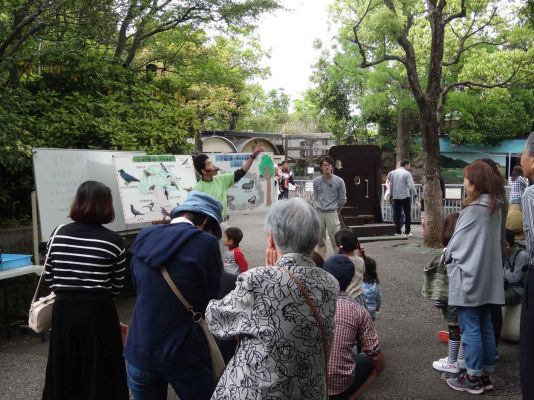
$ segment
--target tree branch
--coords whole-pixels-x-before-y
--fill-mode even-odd
[[[501,43],[496,43],[482,40],[484,41],[477,42],[467,46],[465,46],[466,41],[489,26],[496,15],[497,9],[494,7],[490,16],[486,22],[479,26],[475,29],[473,29],[475,22],[476,18],[474,17],[470,25],[463,36],[461,38],[453,29],[453,32],[459,40],[459,47],[454,57],[449,61],[444,61],[443,64],[445,66],[449,66],[457,64],[460,60],[463,53],[468,50],[479,45],[484,44],[496,46],[503,44]]]
[[[461,0],[461,10],[457,13],[451,15],[447,18],[445,19],[444,24],[445,25],[449,24],[451,22],[456,19],[460,18],[464,18],[466,15],[466,9],[465,0]]]
[[[481,88],[486,89],[499,88],[506,88],[512,86],[514,83],[514,79],[521,68],[518,65],[513,71],[511,75],[505,80],[491,84],[487,84],[479,82],[476,82],[469,80],[455,82],[448,85],[442,90],[441,94],[442,98],[445,98],[450,90],[456,87],[460,87],[465,86],[472,88]]]

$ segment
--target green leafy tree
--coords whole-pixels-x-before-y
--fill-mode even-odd
[[[374,68],[382,64],[400,64],[405,72],[410,90],[418,110],[425,165],[425,204],[427,211],[429,229],[425,230],[425,244],[439,247],[442,225],[441,198],[439,184],[439,144],[438,137],[442,127],[447,96],[458,88],[486,88],[505,87],[522,82],[530,74],[532,33],[523,30],[518,21],[511,21],[510,11],[500,2],[487,0],[472,1],[460,0],[447,2],[443,0],[337,0],[333,8],[341,26],[340,35],[350,40],[360,55],[360,68]],[[476,61],[465,63],[465,56],[470,53],[476,54]]]

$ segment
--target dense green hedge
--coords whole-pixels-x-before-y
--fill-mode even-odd
[[[183,104],[179,86],[167,79],[147,80],[144,75],[137,77],[126,71],[122,74],[108,75],[105,81],[94,82],[99,76],[89,71],[71,71],[68,76],[60,73],[46,76],[46,86],[42,85],[45,80],[3,89],[0,98],[0,167],[2,171],[0,189],[0,215],[2,220],[25,220],[30,213],[30,192],[34,188],[31,147],[134,150],[142,150],[152,153],[183,153],[192,150],[186,139],[192,137],[200,130],[200,124],[195,111]]]

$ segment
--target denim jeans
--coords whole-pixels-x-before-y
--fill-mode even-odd
[[[195,366],[191,368],[178,368],[170,372],[151,372],[140,369],[129,363],[127,367],[127,375],[128,385],[133,395],[134,400],[166,400],[168,384],[170,384],[178,396],[182,400],[209,400],[215,387],[209,366]]]
[[[463,336],[463,340],[465,359],[467,369],[467,373],[471,376],[480,376],[489,374],[494,372],[495,367],[496,345],[493,327],[491,319],[491,309],[494,305],[485,305],[476,307],[458,307],[458,317]]]

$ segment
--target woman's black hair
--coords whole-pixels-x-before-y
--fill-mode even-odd
[[[363,281],[367,283],[379,283],[379,281],[377,273],[377,266],[376,261],[372,258],[365,256],[362,258],[364,259],[365,271],[364,269]]]

